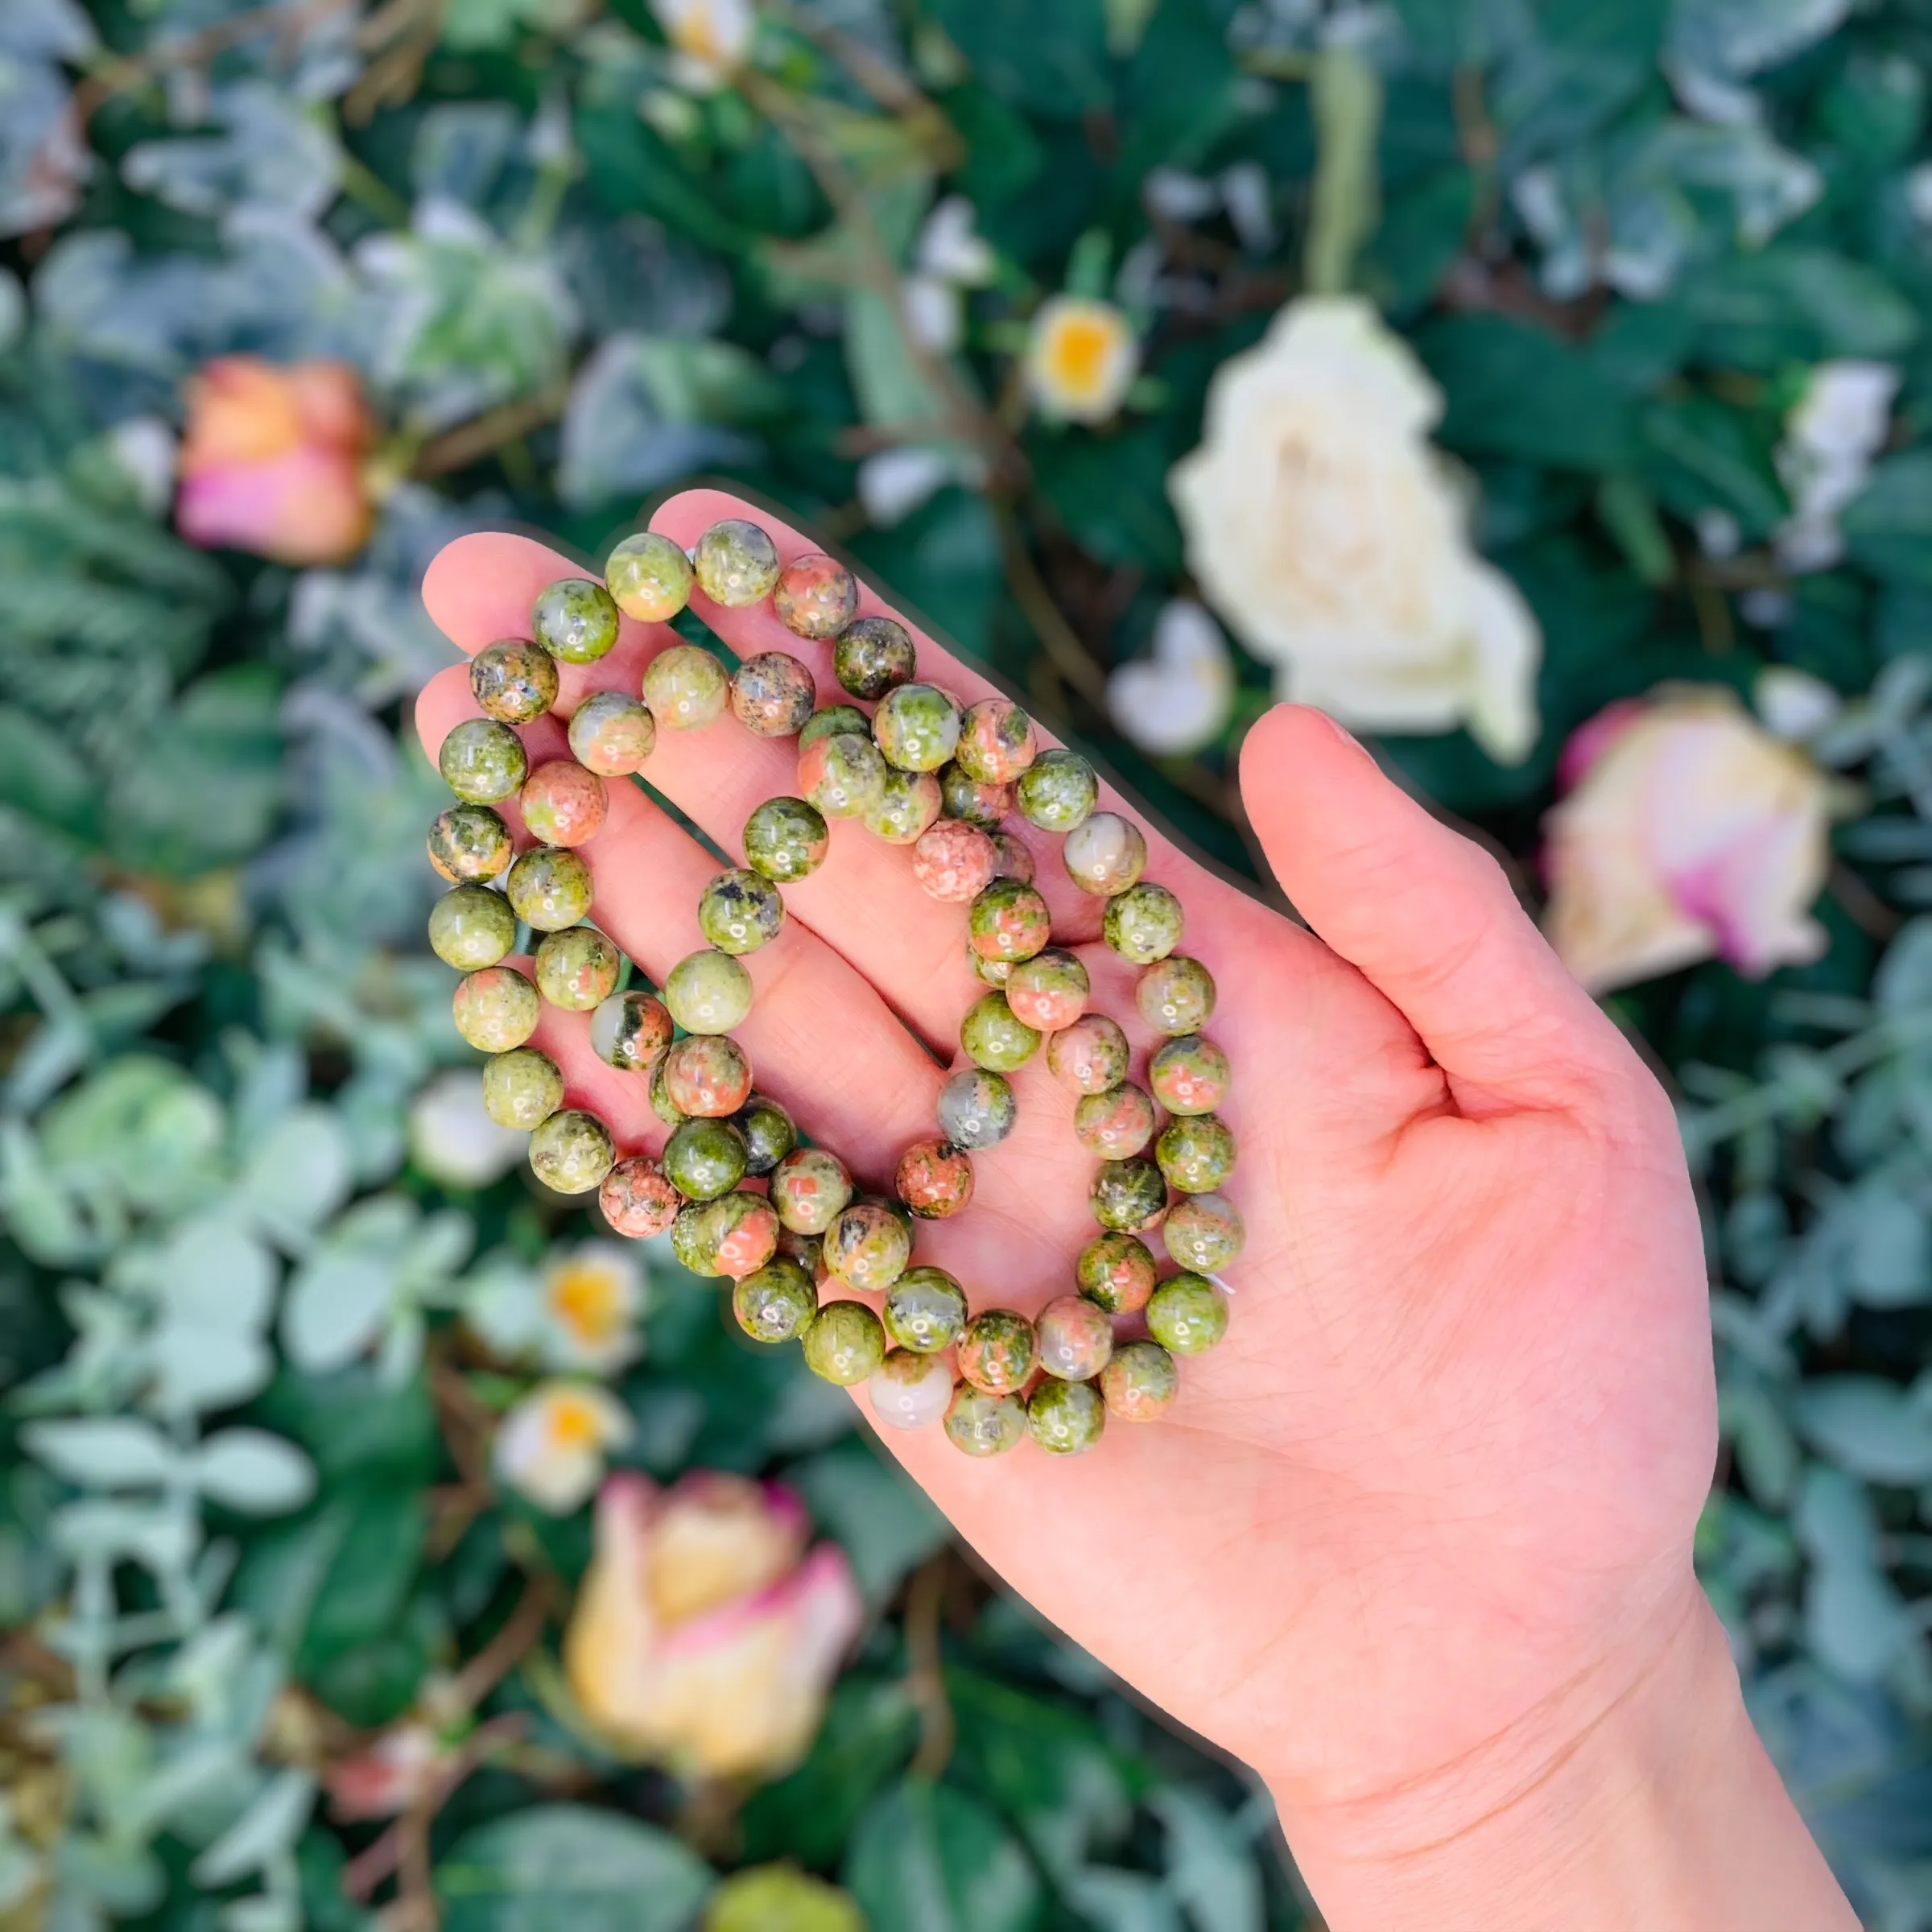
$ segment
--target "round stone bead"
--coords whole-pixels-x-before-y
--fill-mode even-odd
[[[952,758],[959,741],[961,718],[959,705],[950,695],[930,684],[907,683],[898,686],[881,698],[873,718],[873,733],[878,748],[890,763],[903,770],[936,771]]]
[[[797,733],[811,716],[815,701],[815,684],[811,672],[799,659],[785,652],[773,650],[758,654],[745,660],[730,678],[730,700],[733,713],[745,728],[762,737],[783,737]]]
[[[498,1125],[522,1131],[531,1131],[562,1106],[564,1090],[561,1073],[549,1055],[525,1046],[495,1055],[484,1068],[484,1100],[486,1112]]]
[[[920,1354],[934,1354],[953,1344],[963,1332],[968,1322],[968,1300],[957,1280],[945,1270],[928,1265],[908,1268],[890,1288],[881,1307],[881,1319],[887,1334],[898,1347]]]
[[[1025,1024],[1039,1033],[1051,1034],[1063,1030],[1083,1018],[1091,989],[1086,968],[1075,954],[1063,948],[1051,947],[1014,964],[1006,982],[1005,997],[1013,1013]]]
[[[1142,1153],[1154,1136],[1155,1113],[1150,1097],[1137,1085],[1125,1082],[1103,1093],[1084,1096],[1075,1104],[1073,1131],[1084,1150],[1106,1161],[1124,1160]]]
[[[1132,1315],[1144,1307],[1157,1285],[1158,1272],[1154,1257],[1149,1248],[1133,1234],[1115,1232],[1104,1233],[1083,1249],[1076,1262],[1075,1274],[1081,1294],[1110,1315]]]
[[[770,594],[780,575],[778,552],[771,538],[762,528],[746,520],[733,518],[715,523],[700,537],[691,561],[698,588],[715,603],[731,609],[753,605]]]
[[[941,819],[922,834],[913,848],[912,868],[914,878],[928,896],[943,903],[964,904],[976,898],[992,881],[996,856],[990,838],[983,829],[956,819]]]
[[[844,1387],[868,1380],[883,1362],[886,1352],[885,1337],[877,1318],[870,1309],[854,1301],[835,1301],[823,1307],[803,1333],[803,1351],[807,1367],[824,1379]]]
[[[1170,1115],[1189,1116],[1212,1113],[1223,1103],[1229,1088],[1230,1070],[1228,1057],[1218,1046],[1199,1034],[1188,1034],[1166,1041],[1150,1057],[1148,1082],[1155,1097]]]
[[[1013,1071],[1027,1061],[1038,1047],[1041,1035],[1013,1013],[1003,992],[989,992],[972,1004],[963,1019],[960,1034],[962,1048],[976,1065],[1002,1074]]]
[[[560,848],[576,848],[589,841],[603,827],[609,807],[605,781],[572,759],[559,759],[540,764],[529,774],[519,797],[519,808],[529,833],[546,844]]]
[[[607,559],[604,577],[610,596],[623,614],[645,622],[664,622],[675,616],[687,605],[694,577],[691,564],[683,548],[667,536],[646,530],[627,537],[613,547]]]
[[[933,774],[923,772],[906,772],[887,766],[879,799],[864,814],[864,822],[869,831],[890,844],[913,844],[939,817],[942,803],[939,783]]]
[[[585,769],[605,778],[638,773],[655,746],[656,722],[644,704],[620,691],[601,691],[587,696],[570,717],[568,735],[571,753]]]
[[[587,579],[564,579],[553,583],[539,593],[533,607],[531,626],[535,640],[556,658],[575,664],[594,663],[606,655],[617,642],[619,613],[613,597],[602,584]]]
[[[520,855],[510,869],[506,884],[506,896],[518,918],[537,931],[556,931],[576,925],[589,911],[592,899],[592,880],[588,864],[576,851],[537,846]]]
[[[748,865],[769,879],[785,883],[809,875],[824,860],[828,849],[828,829],[824,815],[806,799],[782,796],[767,800],[754,810],[746,822],[742,842]]]
[[[964,1382],[956,1385],[943,1420],[944,1432],[953,1446],[968,1455],[985,1459],[1016,1448],[1026,1435],[1026,1406],[1016,1395],[990,1396]]]
[[[824,1232],[824,1259],[828,1269],[853,1289],[866,1294],[881,1293],[900,1277],[910,1261],[913,1239],[906,1221],[883,1203],[863,1199],[849,1203],[837,1213]]]
[[[459,885],[441,896],[432,906],[428,923],[428,935],[431,948],[443,962],[461,971],[473,971],[496,964],[512,950],[516,939],[516,919],[504,895],[485,885]]]
[[[1037,745],[1032,720],[1023,710],[1003,696],[980,700],[968,708],[963,718],[956,760],[963,771],[972,779],[990,785],[1006,785],[1016,781],[1036,761]]]
[[[1166,1183],[1156,1162],[1141,1156],[1106,1162],[1097,1171],[1090,1191],[1090,1207],[1096,1220],[1104,1228],[1120,1232],[1140,1232],[1159,1225],[1166,1211]]]
[[[607,998],[592,1013],[589,1030],[590,1045],[601,1059],[625,1071],[646,1072],[671,1042],[674,1030],[670,1013],[660,1001],[646,990],[634,989]]]
[[[746,1141],[748,1174],[761,1178],[771,1174],[780,1162],[793,1151],[798,1141],[795,1125],[787,1110],[770,1097],[753,1092],[732,1117]]]
[[[1088,1013],[1054,1034],[1048,1041],[1047,1063],[1050,1072],[1065,1088],[1077,1095],[1100,1094],[1117,1085],[1128,1076],[1131,1054],[1125,1034],[1117,1022],[1104,1015]]]
[[[1166,958],[1179,942],[1184,925],[1183,909],[1179,897],[1164,886],[1142,880],[1111,897],[1103,917],[1103,937],[1113,951],[1134,964],[1146,965]]]
[[[737,1043],[725,1034],[691,1034],[670,1047],[663,1056],[663,1083],[671,1102],[687,1117],[729,1118],[736,1115],[749,1098],[753,1074],[749,1059]],[[747,1141],[747,1171],[749,1168],[749,1150]]]
[[[1223,1339],[1228,1323],[1228,1302],[1224,1291],[1199,1274],[1187,1271],[1172,1277],[1157,1287],[1146,1309],[1146,1321],[1151,1337],[1174,1355],[1191,1355],[1204,1352]]]
[[[682,1124],[687,1117],[671,1100],[665,1080],[666,1054],[660,1053],[651,1063],[647,1087],[647,1099],[654,1115],[666,1125],[674,1128]]]
[[[890,1352],[868,1381],[869,1395],[875,1416],[887,1426],[909,1430],[927,1426],[939,1421],[952,1400],[953,1377],[943,1363],[902,1349]]]
[[[546,1001],[564,1010],[589,1012],[612,995],[621,975],[623,958],[613,942],[595,927],[579,926],[546,935],[535,950],[535,968],[537,985]]]
[[[851,733],[838,733],[818,738],[800,753],[797,782],[807,799],[828,819],[861,818],[877,807],[882,799],[886,767],[880,752],[869,738]]]
[[[674,1128],[661,1158],[664,1173],[683,1195],[691,1200],[708,1200],[722,1195],[737,1186],[745,1171],[747,1155],[743,1135],[729,1121],[718,1119],[687,1119]]]
[[[756,1341],[775,1344],[795,1338],[818,1311],[817,1294],[810,1273],[796,1261],[778,1256],[737,1282],[733,1297],[733,1313],[741,1329]]]
[[[1143,1020],[1159,1032],[1176,1037],[1198,1033],[1213,1013],[1216,997],[1215,982],[1208,968],[1195,959],[1175,954],[1146,968],[1136,987],[1136,1002]]]
[[[470,719],[455,725],[444,740],[437,758],[442,778],[460,799],[470,803],[492,804],[511,796],[523,783],[529,766],[522,742],[509,726],[491,719]]]
[[[599,1187],[599,1208],[607,1224],[617,1234],[633,1239],[649,1238],[665,1232],[672,1226],[683,1199],[656,1161],[641,1155],[616,1162]]]
[[[770,1194],[784,1228],[809,1237],[824,1236],[853,1196],[851,1176],[842,1162],[827,1149],[802,1146],[780,1159],[770,1178]]]
[[[763,1266],[774,1257],[778,1224],[765,1198],[747,1191],[731,1191],[706,1201],[690,1203],[680,1211],[671,1228],[671,1249],[680,1264],[699,1275],[741,1280]]]
[[[997,877],[1012,879],[1030,885],[1036,877],[1036,861],[1030,848],[1015,834],[1004,830],[996,830],[992,834],[997,854]]]
[[[458,984],[452,998],[452,1014],[458,1032],[468,1044],[488,1053],[503,1053],[523,1045],[534,1033],[540,1016],[541,1002],[536,989],[523,973],[511,967],[494,966],[469,973]]]
[[[778,1245],[778,1254],[798,1262],[815,1282],[824,1278],[822,1259],[823,1241],[821,1236],[801,1234],[785,1226],[781,1220]]]
[[[1120,814],[1096,811],[1066,835],[1062,856],[1067,874],[1082,890],[1096,895],[1116,895],[1135,886],[1146,864],[1146,841],[1137,827]]]
[[[974,1175],[968,1153],[943,1139],[930,1139],[914,1143],[903,1152],[897,1166],[894,1186],[899,1199],[916,1217],[929,1220],[950,1218],[965,1210],[974,1192]]]
[[[551,1114],[532,1132],[529,1150],[530,1166],[539,1181],[556,1193],[577,1195],[597,1189],[615,1162],[615,1148],[607,1129],[593,1116],[580,1109],[564,1109]]]
[[[1051,915],[1046,899],[1030,885],[1013,878],[995,878],[974,898],[968,915],[968,941],[972,950],[985,960],[1009,963],[1031,958],[1048,944],[1051,935]]]
[[[723,1034],[741,1024],[751,1009],[754,991],[749,972],[733,956],[709,947],[687,956],[672,968],[663,987],[663,998],[677,1024],[689,1033]]]
[[[916,665],[916,648],[910,633],[897,621],[883,616],[861,617],[846,627],[834,645],[834,674],[843,689],[861,700],[876,700],[911,679]]]
[[[1098,797],[1098,781],[1091,764],[1078,753],[1057,748],[1042,751],[1017,782],[1016,797],[1022,815],[1037,828],[1053,832],[1068,833],[1083,823],[1093,811]]]
[[[968,944],[965,952],[966,962],[976,977],[986,985],[1003,990],[1012,970],[1013,962],[986,960]]]
[[[1018,1120],[1018,1104],[1010,1084],[999,1073],[976,1067],[961,1070],[949,1076],[939,1091],[937,1103],[939,1124],[947,1141],[963,1150],[975,1150],[992,1147],[1008,1137]]]
[[[556,700],[559,683],[555,658],[535,642],[510,638],[489,645],[470,662],[470,683],[473,699],[486,716],[509,724],[527,722],[547,712]]]
[[[729,692],[729,678],[720,662],[708,650],[699,646],[676,644],[662,651],[647,664],[642,680],[643,697],[659,728],[678,732],[706,728],[723,714]]]
[[[1036,1319],[1035,1329],[1038,1367],[1048,1375],[1064,1381],[1086,1381],[1099,1373],[1110,1358],[1114,1344],[1111,1317],[1090,1298],[1067,1294],[1047,1303]]]
[[[1033,1324],[1022,1315],[1009,1309],[985,1310],[969,1321],[958,1341],[956,1358],[960,1375],[981,1392],[996,1395],[1009,1393],[1024,1386],[1036,1366],[1036,1342]]]
[[[1137,1422],[1158,1419],[1171,1405],[1179,1389],[1179,1373],[1172,1356],[1158,1342],[1143,1340],[1127,1343],[1117,1349],[1100,1375],[1100,1386],[1110,1414],[1122,1422]]]
[[[1162,1232],[1168,1253],[1184,1268],[1204,1274],[1217,1274],[1238,1257],[1245,1245],[1245,1225],[1238,1212],[1227,1197],[1216,1193],[1191,1195],[1175,1204]]]
[[[819,641],[835,640],[852,620],[857,608],[858,587],[852,572],[836,559],[814,552],[799,557],[780,571],[772,592],[774,611],[785,627],[802,637]]]
[[[717,950],[736,956],[753,952],[778,935],[785,915],[782,898],[774,886],[758,871],[735,868],[716,875],[710,881],[699,902],[698,922],[704,935]]]
[[[427,844],[431,865],[443,878],[452,883],[478,883],[497,877],[511,864],[514,849],[507,825],[497,813],[485,805],[460,803],[441,812],[432,824]]]
[[[1011,784],[985,782],[971,778],[956,761],[941,768],[938,780],[943,809],[947,817],[961,820],[991,831],[1013,807],[1013,794]]]
[[[1105,1405],[1098,1389],[1091,1382],[1048,1380],[1035,1389],[1027,1403],[1027,1427],[1034,1442],[1043,1450],[1055,1455],[1077,1455],[1094,1447],[1100,1440],[1105,1418]]]
[[[1170,1186],[1188,1195],[1212,1192],[1224,1186],[1233,1171],[1236,1157],[1236,1137],[1216,1114],[1210,1113],[1172,1120],[1162,1132],[1156,1144],[1154,1154]]]
[[[815,711],[799,732],[799,749],[801,753],[821,738],[848,733],[870,739],[870,720],[857,707],[840,703],[828,705]]]

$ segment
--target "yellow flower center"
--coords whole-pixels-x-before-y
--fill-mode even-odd
[[[625,1319],[622,1284],[611,1269],[580,1263],[565,1263],[551,1275],[547,1288],[547,1303],[554,1319],[584,1346],[595,1348],[607,1344],[617,1337]]]
[[[601,1444],[603,1435],[600,1418],[592,1404],[580,1397],[564,1396],[552,1400],[547,1419],[547,1431],[553,1450],[564,1451],[594,1448]]]
[[[1047,365],[1052,382],[1072,394],[1092,394],[1100,386],[1117,345],[1117,328],[1104,317],[1084,316],[1067,318],[1058,325],[1048,345]]]

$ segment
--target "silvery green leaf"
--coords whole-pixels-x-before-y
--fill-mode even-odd
[[[1806,1644],[1820,1662],[1854,1682],[1872,1681],[1884,1675],[1914,1638],[1914,1624],[1893,1581],[1868,1560],[1863,1563],[1824,1564],[1813,1569],[1806,1583],[1803,1609]]]
[[[302,1932],[302,1905],[299,1897],[263,1892],[225,1901],[220,1909],[218,1922],[222,1932]]]
[[[1100,1932],[1183,1932],[1179,1909],[1165,1882],[1149,1873],[1100,1866],[1088,1866],[1063,1876],[1058,1883],[1068,1903]]]
[[[94,27],[78,0],[11,0],[0,19],[0,48],[14,55],[78,64],[97,44]]]
[[[1876,1181],[1857,1189],[1848,1207],[1847,1269],[1856,1298],[1868,1307],[1884,1308],[1908,1307],[1932,1298],[1932,1231],[1923,1210],[1911,1199]]]
[[[419,1308],[406,1304],[394,1311],[383,1331],[376,1360],[378,1378],[386,1388],[398,1388],[411,1381],[420,1368],[427,1326]]]
[[[258,1331],[265,1325],[272,1306],[278,1273],[275,1259],[259,1240],[224,1210],[198,1216],[176,1228],[164,1243],[115,1270],[114,1278],[139,1285],[151,1296],[167,1319],[245,1334]]]
[[[522,130],[521,117],[510,102],[497,100],[475,100],[440,104],[429,109],[419,120],[411,150],[411,173],[414,192],[421,198],[448,200],[477,209],[484,206],[515,150]]]
[[[263,80],[247,80],[217,89],[204,118],[221,132],[139,142],[123,158],[121,171],[130,186],[190,214],[212,219],[243,203],[270,208],[303,221],[318,217],[336,196],[341,152],[325,125],[285,89]]]
[[[167,1876],[160,1860],[141,1843],[80,1829],[70,1831],[55,1848],[55,1863],[61,1889],[78,1893],[82,1901],[116,1920],[142,1918],[155,1909],[167,1893]]]
[[[1768,1389],[1760,1383],[1735,1380],[1720,1390],[1719,1412],[1721,1432],[1731,1445],[1739,1471],[1752,1498],[1767,1509],[1781,1509],[1790,1502],[1803,1459],[1792,1429]]]
[[[475,1226],[470,1217],[459,1210],[446,1209],[427,1217],[410,1237],[399,1261],[398,1274],[412,1289],[420,1290],[440,1286],[468,1259],[475,1240]]]
[[[104,1417],[93,1418],[35,1422],[22,1430],[22,1439],[29,1453],[59,1476],[77,1484],[102,1488],[159,1485],[175,1473],[180,1459],[163,1433],[147,1422],[126,1417]]]
[[[315,1472],[306,1454],[284,1439],[258,1429],[237,1427],[225,1430],[204,1441],[196,1453],[192,1465],[193,1480],[205,1497],[229,1508],[254,1515],[283,1514],[303,1505],[315,1492]]]
[[[292,1365],[306,1373],[327,1373],[345,1365],[374,1343],[390,1306],[395,1280],[394,1261],[354,1250],[331,1251],[314,1255],[297,1269],[284,1304],[280,1326],[281,1343]]]
[[[336,1212],[351,1192],[353,1177],[347,1135],[331,1111],[320,1105],[304,1105],[281,1117],[249,1158],[237,1184],[242,1195],[270,1236],[299,1241]]]
[[[1681,71],[1724,81],[1735,81],[1783,63],[1835,31],[1849,11],[1850,0],[1673,0],[1663,64],[1676,77]]]
[[[5,112],[0,114],[0,237],[10,237],[58,225],[78,206],[80,187],[93,170],[93,156],[77,132],[68,78],[45,48],[0,51],[0,84],[5,86]],[[29,0],[28,11],[57,32],[55,15],[62,10],[46,6],[46,0]]]
[[[30,1257],[47,1266],[70,1265],[93,1253],[97,1240],[71,1196],[47,1170],[40,1147],[24,1121],[0,1121],[0,1202],[10,1232]]]
[[[1798,1391],[1794,1410],[1801,1431],[1813,1447],[1851,1474],[1875,1482],[1908,1487],[1932,1480],[1932,1418],[1912,1405],[1902,1389],[1875,1377],[1843,1375],[1812,1379]]]
[[[588,329],[596,341],[630,331],[653,336],[709,337],[722,330],[731,308],[730,279],[718,260],[666,233],[661,225],[641,214],[628,214],[611,223],[580,221],[565,226],[559,237],[559,257],[585,316]]]
[[[1197,1932],[1261,1932],[1265,1922],[1261,1884],[1253,1846],[1225,1813],[1186,1786],[1169,1785],[1154,1792],[1146,1802],[1167,1831],[1166,1870],[1169,1888],[1183,1905]]]
[[[134,1817],[128,1821],[145,1837],[167,1827],[213,1793],[231,1785],[237,1770],[246,1761],[246,1745],[206,1740],[186,1741],[141,1781]]]
[[[225,1886],[263,1868],[294,1847],[313,1810],[316,1789],[314,1777],[304,1770],[290,1767],[267,1781],[247,1812],[196,1860],[190,1874],[196,1885],[212,1889]]]
[[[869,1606],[877,1608],[892,1596],[904,1578],[945,1540],[945,1523],[922,1492],[854,1439],[834,1446],[790,1470],[790,1479],[803,1495],[815,1519],[836,1537],[850,1558],[855,1578]]]
[[[1876,969],[1873,983],[1873,998],[1882,1012],[1897,1016],[1932,1009],[1932,916],[1911,919],[1892,939]]]
[[[175,1508],[92,1499],[65,1505],[51,1520],[52,1540],[62,1552],[76,1561],[91,1558],[130,1558],[158,1574],[178,1574],[191,1561],[200,1539],[200,1526],[192,1516]]]
[[[272,1349],[259,1334],[248,1331],[208,1327],[172,1318],[163,1319],[147,1338],[146,1355],[152,1380],[147,1392],[147,1406],[161,1414],[197,1414],[229,1407],[247,1400],[266,1387],[274,1374],[275,1360]]]

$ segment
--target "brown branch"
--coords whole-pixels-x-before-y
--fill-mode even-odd
[[[1841,861],[1833,861],[1827,881],[1827,890],[1856,925],[1875,938],[1886,941],[1895,936],[1904,923],[1901,916],[1876,894],[1857,873]]]
[[[998,514],[1003,572],[1009,588],[1060,679],[1097,708],[1104,709],[1106,677],[1052,597],[1022,538],[1009,506]]]
[[[541,1638],[555,1600],[555,1585],[547,1574],[530,1575],[515,1609],[496,1636],[462,1668],[455,1682],[455,1695],[462,1708],[473,1711]]]
[[[433,438],[421,448],[410,467],[410,474],[419,481],[458,472],[562,415],[568,400],[568,384],[558,382],[532,395],[514,399]]]
[[[910,1769],[913,1775],[936,1778],[943,1772],[956,1743],[956,1724],[945,1686],[939,1635],[940,1620],[950,1553],[943,1548],[921,1566],[908,1583],[904,1624],[908,1662],[907,1688],[920,1713],[921,1739]]]

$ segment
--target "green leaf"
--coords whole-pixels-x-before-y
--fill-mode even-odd
[[[916,1713],[902,1681],[877,1681],[848,1673],[832,1690],[826,1715],[806,1759],[794,1772],[751,1793],[741,1814],[747,1856],[758,1860],[790,1856],[811,1867],[826,1867],[836,1860],[860,1814],[883,1785],[902,1770],[913,1747],[917,1726]]]
[[[305,1504],[315,1490],[315,1473],[307,1455],[285,1439],[258,1429],[238,1427],[224,1430],[200,1443],[191,1464],[196,1484],[209,1500],[233,1509],[257,1515],[284,1514]]]
[[[1513,457],[1563,468],[1603,470],[1626,463],[1632,454],[1629,398],[1604,376],[1589,356],[1546,332],[1492,314],[1452,316],[1421,332],[1414,344],[1444,390],[1447,406],[1439,438],[1450,447],[1476,453]]]
[[[16,705],[0,705],[0,800],[29,816],[77,838],[92,840],[97,828],[96,786],[93,775],[66,740],[48,729],[45,723]]]
[[[196,1859],[191,1872],[196,1885],[213,1889],[225,1887],[279,1859],[297,1841],[313,1810],[316,1788],[314,1777],[304,1770],[290,1768],[266,1781],[246,1812]]]
[[[1038,1877],[1018,1843],[974,1798],[923,1778],[908,1778],[876,1802],[857,1827],[844,1867],[843,1882],[877,1928],[917,1928],[919,1932],[1030,1932],[1040,1922],[1046,1900]]]
[[[1846,1375],[1822,1377],[1806,1383],[1798,1393],[1794,1410],[1801,1432],[1814,1449],[1851,1474],[1870,1481],[1905,1486],[1932,1482],[1932,1414],[1916,1404],[1897,1385],[1874,1377]]]
[[[27,1451],[56,1474],[76,1484],[107,1488],[159,1484],[171,1476],[179,1462],[177,1453],[163,1435],[151,1424],[130,1418],[105,1418],[31,1422],[21,1431]]]
[[[1197,1932],[1264,1932],[1265,1909],[1261,1875],[1252,1846],[1227,1814],[1198,1793],[1179,1785],[1169,1785],[1152,1795],[1148,1802],[1168,1831],[1167,1864],[1170,1887],[1183,1904]]]
[[[1103,0],[1056,0],[1047,7],[1030,0],[938,0],[932,10],[939,24],[972,64],[980,80],[1008,102],[1044,118],[1073,120],[1105,107],[1109,92],[1107,14]]]
[[[1841,515],[1840,524],[1850,557],[1879,576],[1911,584],[1932,585],[1932,448],[1919,448],[1891,455],[1876,464],[1866,488]]]
[[[787,1477],[802,1492],[815,1517],[844,1548],[869,1607],[876,1612],[890,1599],[906,1575],[947,1539],[947,1521],[904,1473],[863,1439],[853,1437],[788,1470]]]
[[[1339,39],[1324,47],[1315,59],[1311,89],[1317,138],[1317,163],[1302,264],[1303,287],[1312,295],[1340,295],[1352,287],[1356,255],[1374,229],[1378,214],[1377,141],[1382,107],[1382,87],[1376,70],[1360,52]]]

